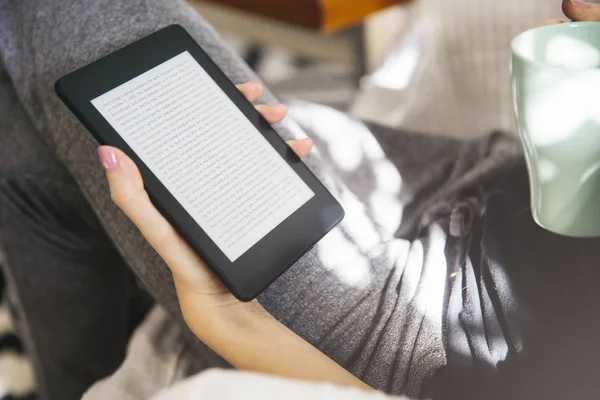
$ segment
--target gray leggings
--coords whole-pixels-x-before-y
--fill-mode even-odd
[[[95,154],[97,144],[58,99],[52,88],[58,77],[171,23],[177,23],[187,29],[235,83],[257,79],[245,64],[187,4],[174,0],[49,0],[43,1],[11,0],[0,3],[0,182],[0,246],[4,247],[11,297],[20,316],[19,327],[34,362],[42,399],[76,400],[91,383],[113,371],[121,361],[139,303],[139,285],[184,327],[169,270],[130,222],[111,202],[104,174]],[[373,387],[397,394],[421,395],[426,381],[446,362],[442,339],[443,295],[448,272],[445,257],[446,230],[434,225],[420,232],[418,241],[399,239],[396,234],[401,218],[411,220],[416,192],[446,176],[445,167],[458,153],[460,145],[452,140],[433,139],[380,129],[371,129],[335,111],[303,103],[290,106],[291,117],[277,128],[284,138],[313,135],[318,146],[306,163],[343,204],[347,215],[343,223],[259,297],[261,302],[275,317]],[[186,330],[190,351],[197,353],[197,369],[226,364]],[[261,102],[272,103],[277,100],[267,91]]]

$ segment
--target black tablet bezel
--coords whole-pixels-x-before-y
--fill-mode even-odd
[[[343,209],[323,185],[289,148],[273,128],[259,113],[188,33],[180,25],[170,25],[148,36],[73,72],[57,81],[55,88],[60,98],[99,142],[119,148],[131,157],[140,169],[147,190],[154,204],[217,275],[238,299],[248,301],[254,298],[340,222],[344,215]],[[91,100],[107,92],[185,51],[189,52],[247,117],[315,194],[311,199],[232,263],[121,137],[92,104]]]

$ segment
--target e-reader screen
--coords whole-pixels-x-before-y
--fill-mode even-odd
[[[315,194],[268,142],[255,126],[223,91],[187,50],[91,100],[92,104],[164,185],[231,262],[235,261],[266,235],[311,199]]]

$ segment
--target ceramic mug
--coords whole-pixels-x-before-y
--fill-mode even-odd
[[[575,237],[600,237],[600,22],[573,22],[541,27],[527,31],[516,37],[512,43],[512,69],[513,97],[517,123],[524,149],[529,173],[532,213],[536,222],[545,229],[560,234]]]

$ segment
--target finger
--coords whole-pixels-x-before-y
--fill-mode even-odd
[[[575,21],[600,21],[600,4],[592,3],[581,0],[563,0],[562,6],[564,14],[569,18]]]
[[[300,157],[304,157],[308,155],[312,149],[314,144],[313,140],[309,138],[298,140],[290,140],[286,142],[291,149]]]
[[[261,82],[250,82],[238,85],[237,86],[238,90],[251,102],[255,102],[261,96],[263,88]]]
[[[150,244],[171,268],[174,274],[184,277],[197,273],[198,265],[202,262],[170,224],[154,206],[151,202],[145,190],[142,178],[137,167],[131,159],[118,149],[107,146],[100,146],[97,151],[106,173],[110,188],[111,197],[116,204],[132,221]]]
[[[273,124],[279,122],[286,116],[287,112],[287,107],[282,104],[277,104],[275,105],[257,105],[256,108],[263,116],[269,123]]]
[[[555,19],[550,19],[545,21],[538,25],[538,27],[553,25],[568,22],[566,19],[562,18],[553,18]]]

